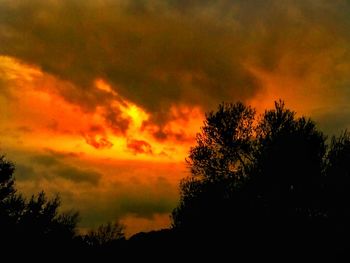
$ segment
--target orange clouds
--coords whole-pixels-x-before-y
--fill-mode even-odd
[[[128,227],[127,233],[131,234],[135,231],[166,227],[169,223],[168,215],[176,203],[178,181],[187,174],[183,164],[191,134],[194,138],[195,130],[190,131],[193,124],[191,116],[199,118],[201,111],[188,107],[173,109],[171,122],[164,125],[164,131],[170,135],[161,142],[153,136],[153,130],[145,128],[149,124],[150,114],[135,104],[123,98],[111,90],[108,83],[102,79],[96,80],[96,88],[99,92],[109,94],[110,98],[104,101],[106,104],[90,109],[67,99],[56,90],[74,89],[74,85],[68,82],[64,82],[37,68],[9,57],[1,57],[0,65],[4,64],[1,77],[7,84],[7,93],[0,93],[0,97],[6,104],[6,113],[1,106],[0,124],[1,138],[1,148],[17,165],[16,177],[19,190],[28,195],[42,189],[51,194],[59,192],[62,197],[64,209],[79,209],[82,215],[81,228],[91,227],[119,217]],[[174,137],[174,133],[183,133],[188,140],[181,141]],[[125,127],[119,123],[114,118],[126,119],[129,124]],[[182,119],[181,114],[189,115],[187,119]],[[115,114],[106,118],[107,112]],[[116,129],[118,124],[123,131]]]
[[[99,137],[98,135],[85,134],[84,137],[86,141],[86,143],[92,146],[97,149],[105,149],[105,148],[109,149],[114,145],[109,140],[103,137]]]
[[[61,152],[50,150],[38,150],[30,152],[9,150],[7,154],[9,158],[16,160],[16,176],[18,189],[27,196],[42,189],[51,195],[61,193],[63,209],[78,209],[81,214],[82,221],[80,225],[83,229],[97,226],[99,224],[120,219],[127,225],[127,231],[129,235],[138,231],[162,228],[168,226],[169,220],[169,214],[178,201],[178,181],[188,174],[183,163],[171,163],[134,160],[115,160],[93,157],[85,153],[78,154]]]
[[[128,222],[149,228],[153,224],[165,225],[164,214],[175,202],[177,183],[187,170],[182,166],[207,111],[215,109],[218,103],[241,100],[257,107],[259,112],[271,106],[276,99],[284,99],[288,107],[317,119],[330,133],[350,126],[350,76],[350,4],[346,1],[307,1],[303,0],[267,1],[226,0],[210,1],[157,0],[149,1],[114,0],[98,1],[89,0],[33,1],[3,0],[0,6],[0,145],[3,152],[20,152],[24,155],[12,154],[17,158],[24,176],[21,185],[28,193],[41,186],[51,192],[62,191],[69,203],[76,204],[93,221],[116,217],[121,212]],[[160,173],[170,185],[153,178]],[[135,210],[142,210],[143,217],[135,219]],[[102,210],[92,208],[95,198]],[[167,199],[169,188],[173,197]],[[35,161],[29,158],[35,154]]]
[[[127,147],[135,154],[141,153],[152,154],[152,146],[148,143],[146,141],[138,140],[130,140],[129,142],[128,140]]]
[[[8,105],[6,115],[1,107],[1,118],[8,117],[0,122],[1,131],[8,130],[7,134],[2,134],[1,148],[12,159],[16,161],[17,167],[16,177],[19,190],[27,196],[43,188],[48,194],[60,193],[64,209],[79,209],[82,217],[81,228],[85,229],[119,218],[127,227],[128,236],[140,231],[162,228],[170,225],[169,214],[176,204],[178,196],[177,191],[178,181],[187,174],[182,164],[187,145],[176,145],[171,137],[161,143],[145,127],[144,122],[149,119],[149,114],[136,105],[114,94],[110,94],[115,97],[107,108],[101,107],[89,111],[65,99],[54,90],[56,86],[65,84],[36,68],[19,62],[9,57],[3,58],[8,65],[3,74],[11,74],[6,79],[13,88],[9,90],[10,96],[1,96]],[[118,117],[128,120],[129,126],[122,132],[116,131],[115,127],[104,116],[109,107],[119,110]],[[111,93],[107,83],[99,80],[98,88],[103,92]],[[180,124],[182,130],[191,124],[188,120]],[[181,121],[174,112],[173,127],[176,120]],[[182,131],[171,128],[167,132]]]
[[[67,101],[79,106],[85,111],[93,112],[100,108],[104,125],[108,126],[113,134],[125,134],[132,124],[128,115],[132,103],[147,117],[141,117],[139,122],[148,121],[148,129],[160,140],[171,137],[175,140],[183,140],[186,135],[173,130],[179,128],[170,127],[173,109],[183,107],[198,108],[203,112],[213,109],[219,102],[242,100],[248,102],[256,100],[280,98],[293,101],[298,110],[332,112],[332,104],[339,103],[346,108],[349,64],[349,4],[345,1],[328,2],[324,0],[316,1],[269,1],[265,3],[258,1],[226,0],[214,1],[191,1],[187,3],[179,0],[131,1],[127,0],[78,2],[69,0],[63,0],[59,2],[31,1],[30,6],[26,1],[4,0],[0,10],[0,40],[2,53],[39,67],[65,85],[56,85],[55,91]],[[315,101],[306,104],[306,97]],[[329,100],[333,95],[337,99]],[[142,140],[146,138],[132,138]]]
[[[75,149],[77,151],[86,151],[87,147],[82,143],[84,142],[96,149],[103,149],[108,150],[101,153],[102,156],[118,156],[118,152],[123,154],[118,158],[135,158],[134,154],[140,154],[153,155],[149,158],[164,158],[168,156],[176,157],[180,153],[182,159],[184,155],[183,146],[188,147],[189,143],[193,141],[195,133],[201,121],[202,113],[198,108],[191,108],[186,106],[180,107],[173,106],[169,114],[169,121],[162,126],[158,126],[149,122],[150,115],[135,104],[121,97],[111,89],[108,83],[101,79],[96,80],[96,89],[103,93],[108,93],[110,97],[107,103],[90,110],[68,101],[57,92],[57,86],[69,86],[73,84],[57,80],[52,76],[44,73],[38,69],[22,63],[8,57],[3,57],[1,61],[7,65],[4,71],[7,75],[7,81],[11,82],[14,88],[9,90],[12,97],[7,99],[10,106],[8,115],[12,122],[2,122],[3,125],[14,130],[21,126],[36,133],[29,134],[25,133],[21,134],[21,143],[32,145],[36,143],[38,147],[55,147],[59,150]],[[154,135],[157,131],[165,137],[160,141]],[[87,150],[95,155],[99,156],[99,153]],[[174,143],[180,144],[177,150]],[[26,88],[19,88],[18,84],[22,86]]]

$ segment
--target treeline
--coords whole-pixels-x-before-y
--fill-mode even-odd
[[[44,192],[40,192],[29,199],[24,198],[15,188],[14,172],[15,168],[14,164],[3,156],[0,156],[0,248],[5,251],[10,250],[26,251],[27,253],[35,255],[40,253],[60,250],[62,254],[73,253],[80,251],[97,249],[117,243],[125,240],[124,233],[124,226],[118,223],[108,223],[88,232],[86,235],[79,234],[77,226],[79,220],[79,216],[78,212],[71,211],[67,212],[60,212],[60,198],[57,196],[51,199],[47,198]]]
[[[217,258],[242,259],[314,260],[328,259],[333,261],[346,256],[350,249],[350,134],[346,131],[337,137],[328,138],[318,129],[313,121],[304,117],[297,117],[295,113],[285,107],[283,101],[278,101],[273,110],[267,110],[262,116],[257,116],[254,109],[241,103],[231,104],[221,104],[216,111],[207,114],[201,131],[197,136],[197,143],[190,151],[187,162],[192,175],[180,182],[180,201],[172,214],[172,225],[169,229],[137,234],[126,241],[123,232],[123,227],[119,224],[107,224],[85,235],[80,235],[77,231],[78,214],[74,213],[58,213],[60,203],[58,198],[48,199],[41,193],[27,200],[15,191],[13,175],[14,165],[3,157],[0,158],[0,237],[2,246],[23,249],[35,247],[53,251],[73,252],[77,255],[109,255],[132,258],[154,259],[164,255],[170,259],[188,257],[199,260],[211,255]]]

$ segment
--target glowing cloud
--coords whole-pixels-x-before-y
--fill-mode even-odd
[[[350,3],[346,1],[273,0],[265,1],[230,0],[204,1],[163,0],[145,1],[121,0],[85,1],[71,0],[53,1],[33,0],[29,1],[1,0],[0,9],[0,150],[11,155],[18,166],[18,183],[24,192],[30,194],[40,188],[52,193],[58,191],[62,193],[64,203],[81,208],[85,227],[121,216],[129,223],[142,225],[147,229],[152,225],[164,226],[166,214],[176,202],[178,181],[185,175],[184,160],[207,111],[212,110],[222,101],[234,102],[238,100],[252,104],[261,112],[279,98],[285,99],[287,105],[301,114],[312,115],[327,132],[333,133],[350,126],[350,75]],[[166,183],[154,178],[158,174],[166,178]],[[134,225],[130,229],[141,229]],[[142,211],[135,216],[135,210]]]

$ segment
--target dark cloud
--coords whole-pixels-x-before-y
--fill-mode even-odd
[[[145,218],[152,218],[155,214],[159,214],[170,213],[174,207],[174,203],[173,200],[170,200],[165,198],[161,199],[151,200],[147,199],[147,197],[143,197],[139,199],[131,198],[122,200],[120,208],[122,212],[126,215],[131,214],[138,217]]]
[[[152,180],[152,185],[150,186],[144,185],[144,193],[141,195],[134,194],[130,194],[126,195],[118,201],[120,206],[121,215],[127,215],[131,214],[138,217],[150,219],[156,214],[160,214],[171,213],[177,200],[177,195],[173,185],[169,182],[167,178],[162,176],[159,176]]]
[[[129,140],[127,143],[127,148],[133,152],[135,154],[139,154],[143,153],[148,154],[152,154],[152,147],[148,142],[141,140]]]
[[[165,132],[161,129],[159,129],[159,130],[153,133],[153,136],[158,140],[163,141],[167,139],[168,137],[168,133]]]
[[[121,103],[121,98],[134,102],[152,114],[148,126],[158,124],[159,129],[155,129],[154,134],[160,141],[170,137],[183,141],[184,134],[165,131],[165,123],[174,119],[168,110],[174,105],[199,105],[203,110],[213,109],[221,101],[250,100],[265,87],[261,79],[252,69],[258,68],[271,75],[281,75],[296,79],[297,94],[306,101],[314,99],[309,87],[319,85],[324,99],[335,98],[332,107],[311,114],[331,134],[337,129],[348,127],[348,108],[350,80],[350,2],[341,0],[273,0],[260,1],[242,0],[156,0],[152,1],[112,0],[69,0],[55,1],[33,0],[0,0],[0,55],[12,56],[39,68],[61,80],[54,88],[68,101],[78,105],[85,111],[100,109],[107,125],[117,134],[124,134],[129,122],[112,103],[116,100]],[[57,189],[69,182],[84,189],[89,188],[89,196],[82,200],[78,194],[74,202],[80,206],[86,205],[84,212],[91,211],[91,221],[102,223],[118,214],[135,213],[139,216],[150,217],[153,211],[171,211],[170,205],[176,203],[177,191],[169,200],[163,197],[168,195],[167,191],[155,196],[151,193],[171,189],[167,185],[152,181],[147,184],[127,182],[128,189],[118,188],[118,194],[113,195],[115,188],[95,203],[99,207],[92,208],[98,195],[91,195],[91,185],[101,186],[101,177],[97,171],[70,165],[69,160],[78,156],[48,150],[46,155],[36,156],[29,160],[19,161],[17,172],[19,180],[33,181],[51,179],[50,185],[58,184]],[[95,148],[109,148],[113,145],[106,136],[106,127],[93,127],[81,133],[86,141]],[[151,169],[136,169],[136,165],[116,168],[121,178],[130,174],[138,178],[149,175]],[[151,150],[151,146],[142,141],[130,141],[129,148],[138,153]],[[0,95],[8,96],[10,86],[8,79],[2,76],[2,65],[0,65]],[[115,93],[96,88],[95,79],[104,79]],[[279,89],[292,89],[281,80]],[[62,189],[65,196],[78,189]],[[164,170],[163,174],[168,175],[169,170]],[[131,192],[130,185],[136,188]],[[186,119],[185,115],[178,118]]]
[[[87,144],[88,144],[97,149],[108,149],[112,147],[113,145],[114,144],[110,142],[106,136],[106,134],[105,129],[101,126],[95,125],[91,125],[93,126],[90,126],[89,130],[85,132],[82,132],[82,134]]]
[[[100,173],[101,166],[94,164],[90,160],[76,159],[81,155],[67,152],[59,152],[47,148],[41,153],[18,151],[10,151],[8,155],[10,160],[16,160],[16,169],[17,189],[28,197],[43,189],[49,196],[59,193],[62,199],[63,209],[78,209],[81,214],[82,221],[80,226],[90,228],[115,219],[133,218],[144,219],[151,221],[155,219],[157,215],[169,215],[178,201],[178,180],[184,176],[185,167],[177,163],[153,163],[142,161],[127,161],[117,160],[113,162],[101,163],[106,173],[103,177]],[[69,161],[75,162],[74,167]],[[169,178],[169,171],[173,173]]]
[[[97,185],[99,182],[102,175],[96,171],[77,168],[72,166],[67,166],[67,165],[55,169],[54,171],[54,175],[70,180],[77,183],[88,183],[93,185]]]
[[[113,145],[106,137],[98,138],[97,139],[96,135],[86,134],[84,134],[84,138],[87,144],[91,145],[92,146],[97,149],[108,149],[112,147]]]
[[[20,162],[16,164],[16,177],[20,181],[30,180],[34,182],[35,181],[39,181],[43,179],[49,179],[50,181],[61,178],[62,179],[68,180],[74,183],[85,183],[90,184],[96,186],[99,184],[102,174],[94,170],[90,169],[82,169],[74,166],[68,163],[69,159],[67,158],[74,158],[78,155],[71,153],[66,153],[56,152],[51,150],[47,150],[49,154],[31,154],[28,160],[26,159],[20,160]]]
[[[61,87],[61,92],[69,101],[76,101],[87,108],[105,104],[111,96],[96,89],[93,84],[96,78],[101,77],[109,81],[117,92],[147,109],[159,120],[171,105],[180,101],[204,105],[213,105],[225,97],[239,98],[243,99],[252,95],[257,86],[256,80],[242,66],[242,53],[235,35],[235,28],[220,23],[219,17],[209,18],[200,14],[181,15],[171,8],[171,3],[165,5],[158,1],[154,3],[139,2],[131,7],[132,1],[105,1],[103,5],[93,1],[62,1],[58,2],[34,1],[4,1],[0,10],[0,20],[2,27],[0,53],[11,55],[40,66],[46,71],[74,84]],[[144,10],[141,16],[127,11],[132,9]]]
[[[115,134],[125,134],[129,126],[130,121],[129,119],[122,116],[122,113],[120,109],[111,107],[106,107],[106,113],[104,117],[105,117],[106,122],[111,129],[112,129]]]
[[[128,217],[144,218],[142,219],[152,220],[156,215],[163,214],[169,215],[175,206],[178,200],[177,184],[175,185],[169,181],[166,177],[158,176],[158,177],[150,179],[146,182],[139,179],[136,182],[132,180],[128,181],[127,186],[123,184],[113,184],[103,199],[99,199],[98,195],[94,197],[94,201],[89,201],[88,208],[83,210],[84,218],[83,225],[91,225],[95,226],[102,223],[109,217],[109,220],[122,219]],[[138,172],[139,168],[137,164],[134,168]]]
[[[38,164],[49,167],[60,165],[61,163],[56,157],[49,155],[36,155],[31,158],[32,161]]]
[[[182,132],[175,132],[167,130],[165,132],[164,127],[160,126],[160,128],[152,134],[154,137],[156,139],[162,142],[163,141],[168,139],[171,138],[171,139],[180,143],[187,142],[193,142],[193,136],[187,136]]]
[[[128,120],[121,117],[118,111],[110,107],[112,100],[118,96],[95,88],[95,78],[102,78],[110,83],[114,91],[152,113],[152,122],[163,123],[167,120],[169,108],[177,104],[199,105],[207,111],[223,100],[245,100],[255,96],[262,86],[259,79],[248,69],[251,65],[273,72],[284,69],[297,78],[316,75],[328,87],[349,79],[348,75],[350,52],[348,44],[350,40],[350,3],[346,1],[319,1],[299,0],[273,1],[221,0],[217,1],[179,0],[135,1],[128,0],[84,1],[73,0],[52,1],[31,0],[33,1],[2,0],[0,10],[0,53],[16,57],[39,66],[67,83],[57,88],[66,99],[80,105],[87,110],[92,110],[101,105],[106,108],[106,121],[117,132],[124,132],[128,125]],[[100,144],[88,136],[88,140],[96,146]]]
[[[15,177],[15,179],[20,181],[33,180],[33,178],[37,177],[38,176],[35,171],[33,167],[29,165],[21,164],[16,164]]]
[[[54,150],[49,148],[44,148],[45,152],[57,159],[63,159],[67,158],[71,159],[72,158],[76,158],[80,157],[84,155],[84,153],[80,152],[66,152]]]
[[[343,131],[345,130],[349,130],[350,126],[350,107],[348,106],[344,106],[346,107],[341,107],[335,110],[336,109],[324,109],[321,111],[317,111],[313,113],[314,118],[322,131],[329,135],[329,136],[338,135]]]

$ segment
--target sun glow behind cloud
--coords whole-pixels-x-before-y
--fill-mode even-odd
[[[190,147],[194,145],[195,133],[200,131],[205,112],[212,110],[222,101],[231,102],[242,101],[254,105],[260,113],[273,106],[273,100],[285,99],[287,107],[314,118],[330,134],[350,127],[349,87],[350,83],[350,35],[349,2],[340,0],[331,1],[323,0],[248,1],[244,0],[194,1],[170,0],[138,1],[129,0],[79,1],[75,0],[45,1],[0,0],[0,149],[18,164],[17,182],[24,193],[31,194],[43,189],[50,193],[61,192],[65,206],[82,210],[82,227],[87,227],[120,217],[126,220],[132,229],[150,229],[152,225],[164,226],[171,210],[176,204],[179,179],[188,174],[184,160]]]
[[[8,153],[9,158],[13,155],[19,167],[17,174],[18,186],[25,193],[31,194],[41,189],[51,193],[61,192],[64,208],[80,208],[83,218],[82,227],[94,226],[97,222],[102,223],[105,216],[101,218],[91,213],[104,213],[112,221],[117,215],[132,225],[128,232],[145,230],[169,225],[169,209],[175,205],[177,198],[177,186],[180,178],[187,174],[184,164],[184,159],[198,129],[197,125],[202,121],[202,112],[197,108],[192,109],[186,106],[171,108],[171,120],[163,126],[162,132],[170,135],[160,141],[152,135],[161,128],[155,124],[148,123],[150,116],[145,110],[120,96],[102,79],[96,79],[95,85],[101,92],[110,94],[111,98],[107,107],[103,105],[88,110],[68,101],[56,91],[64,86],[71,86],[71,83],[63,82],[33,66],[24,63],[13,58],[0,56],[1,78],[10,88],[7,93],[0,94],[2,100],[0,121],[1,139],[1,151]],[[135,215],[132,200],[130,206],[131,212],[107,212],[112,201],[116,210],[125,208],[124,200],[129,195],[146,207],[165,199],[164,204],[157,214],[154,220],[152,214],[143,219],[142,213]],[[104,207],[102,211],[94,209],[94,200],[90,198],[91,194],[101,197],[96,201]],[[115,129],[113,117],[126,124],[122,130]],[[164,178],[165,185],[157,185],[158,178]],[[171,169],[173,176],[166,178],[167,169]],[[167,197],[163,197],[163,187],[167,187]],[[107,116],[108,112],[116,113],[115,116]],[[150,203],[140,200],[150,198]],[[35,162],[31,161],[30,156],[35,156]],[[57,164],[66,168],[61,171]],[[81,184],[77,190],[75,183]],[[95,187],[88,187],[91,182]],[[146,191],[145,196],[139,195]],[[189,117],[184,119],[183,114]],[[37,177],[32,177],[37,173]]]
[[[55,90],[57,86],[72,84],[62,82],[32,66],[21,63],[11,57],[1,57],[0,61],[3,71],[3,77],[12,87],[6,100],[13,102],[7,104],[7,114],[2,114],[2,118],[12,119],[9,122],[2,121],[2,130],[10,129],[15,133],[20,133],[22,129],[28,132],[22,132],[20,138],[4,138],[11,141],[11,146],[50,148],[60,151],[72,151],[83,152],[90,155],[103,158],[132,159],[166,161],[182,161],[188,150],[189,145],[194,142],[194,136],[202,119],[203,114],[198,108],[180,107],[174,106],[170,112],[171,120],[165,124],[162,132],[171,135],[162,141],[156,140],[151,133],[161,128],[154,124],[145,125],[150,117],[148,113],[134,103],[123,98],[113,91],[108,83],[102,79],[97,79],[95,85],[101,92],[110,94],[111,98],[108,105],[101,105],[92,110],[86,110],[75,104],[67,101]],[[115,125],[122,123],[123,129],[117,130]],[[182,144],[176,144],[179,140]],[[152,150],[144,149],[150,147]],[[184,120],[183,116],[187,116]]]

